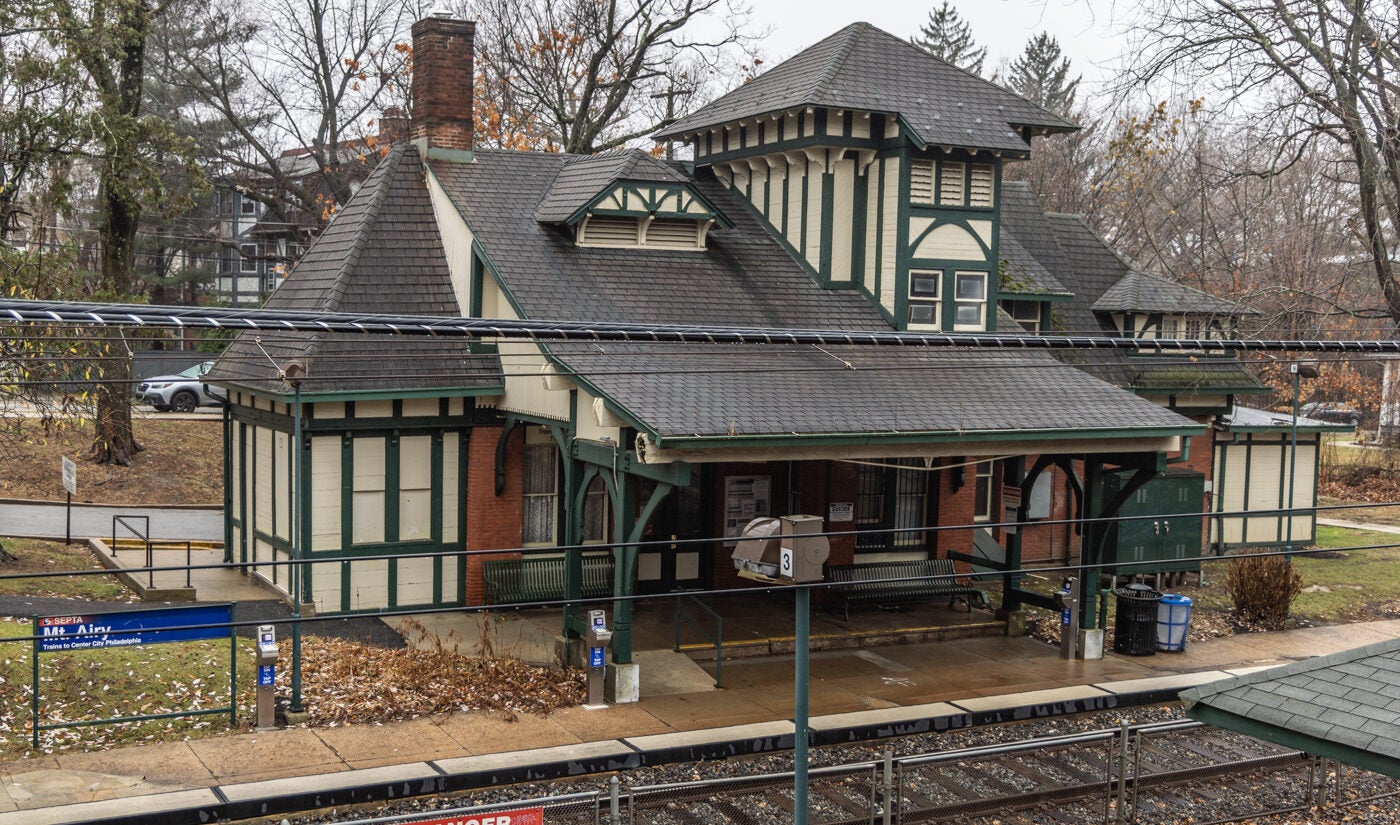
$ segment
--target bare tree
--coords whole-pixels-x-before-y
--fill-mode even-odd
[[[486,97],[487,120],[494,116],[530,130],[522,139],[529,145],[585,154],[620,146],[643,137],[672,122],[705,97],[703,89],[715,76],[728,76],[746,62],[741,52],[752,42],[746,30],[748,11],[731,0],[475,0],[469,7],[478,19],[476,33],[478,97]],[[703,29],[715,32],[710,37],[696,34]]]
[[[1344,150],[1357,203],[1345,223],[1365,249],[1370,269],[1392,320],[1400,325],[1400,285],[1392,255],[1395,231],[1400,231],[1400,112],[1395,79],[1400,75],[1400,6],[1389,0],[1343,0],[1325,3],[1314,0],[1158,0],[1142,23],[1142,55],[1135,79],[1150,82],[1169,78],[1179,70],[1203,84],[1213,84],[1237,103],[1269,122],[1285,150],[1294,155],[1317,140],[1334,141]]]
[[[235,181],[243,181],[245,196],[266,203],[274,219],[293,224],[323,222],[352,195],[354,186],[387,148],[376,141],[382,109],[405,106],[411,49],[407,40],[408,26],[424,12],[416,0],[289,0],[267,4],[247,2],[203,8],[199,17],[190,21],[186,37],[205,46],[180,50],[182,82],[219,115],[227,130],[223,142],[207,147],[213,164]]]

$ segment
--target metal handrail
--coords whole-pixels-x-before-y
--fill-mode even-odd
[[[723,627],[723,617],[695,596],[681,593],[676,595],[674,651],[679,652],[681,645],[681,626],[682,620],[716,648],[715,671],[715,686],[722,689]],[[685,612],[683,600],[688,600],[698,606],[712,617],[716,624],[715,636],[711,636],[690,615]]]
[[[150,537],[150,517],[145,515],[129,514],[113,515],[112,538],[111,550],[115,558],[117,551],[117,527],[119,523],[144,543],[145,551],[145,568],[154,568],[152,545]],[[128,518],[145,520],[145,533],[139,531],[125,520]],[[148,587],[154,588],[154,569],[148,571]]]

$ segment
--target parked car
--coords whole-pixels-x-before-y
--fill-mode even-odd
[[[213,366],[214,361],[206,361],[174,375],[159,376],[146,379],[138,385],[135,394],[141,402],[149,404],[158,411],[192,412],[199,406],[220,406],[225,403],[226,390],[205,384],[200,380]]]
[[[1359,427],[1364,415],[1358,410],[1345,403],[1335,402],[1312,402],[1299,407],[1299,416],[1315,420],[1335,423],[1348,424],[1354,427]]]

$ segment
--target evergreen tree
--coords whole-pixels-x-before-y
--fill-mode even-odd
[[[944,0],[941,6],[930,11],[928,21],[920,27],[919,34],[910,38],[911,42],[934,56],[974,74],[981,75],[986,54],[986,47],[977,47],[971,33],[970,27],[948,0]]]
[[[1069,59],[1063,55],[1057,39],[1043,31],[1029,41],[1021,55],[1010,64],[1006,82],[1011,89],[1026,98],[1060,115],[1068,115],[1074,108],[1077,89],[1081,76],[1070,79],[1071,64]]]

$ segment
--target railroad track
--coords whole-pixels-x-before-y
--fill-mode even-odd
[[[1079,733],[812,769],[809,774],[810,822],[814,825],[878,825],[882,823],[965,823],[969,825],[1084,825],[1088,823],[1223,823],[1309,807],[1321,792],[1338,797],[1337,783],[1329,783],[1327,766],[1311,756],[1249,737],[1183,720]],[[711,825],[716,822],[759,825],[793,822],[792,773],[767,774],[648,785],[630,785],[628,773],[618,775],[608,791],[576,793],[556,800],[525,799],[534,788],[522,789],[513,805],[541,805],[550,825],[612,823],[619,825]],[[418,812],[417,818],[486,813],[485,807]],[[1394,782],[1380,778],[1380,799],[1397,791]],[[713,767],[697,762],[686,773],[700,776]],[[334,817],[316,822],[371,822]]]

